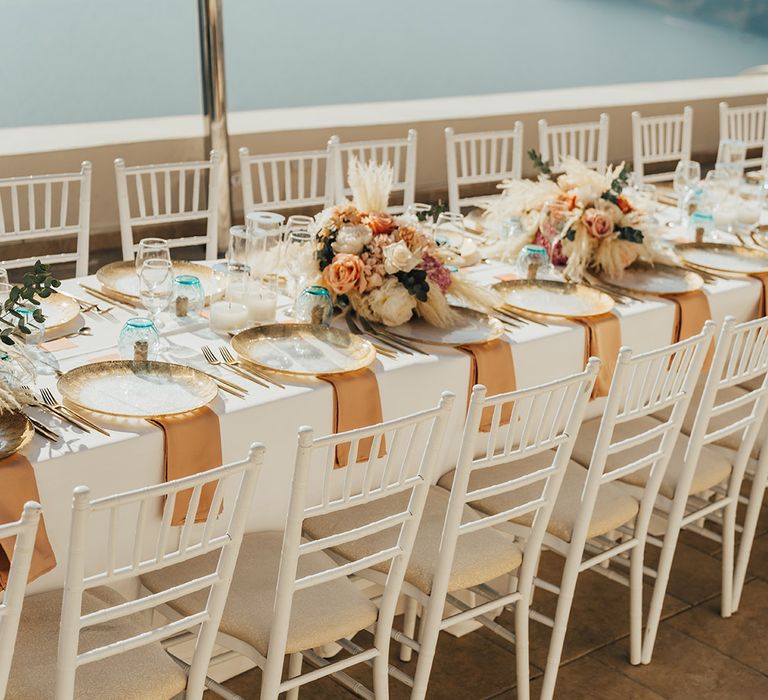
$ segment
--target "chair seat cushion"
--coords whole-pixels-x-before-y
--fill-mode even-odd
[[[124,700],[171,699],[185,690],[187,678],[185,672],[172,660],[158,642],[82,666],[76,672],[75,697],[79,700],[96,700],[117,699]],[[38,700],[54,698],[58,643],[62,598],[62,590],[27,596],[24,603],[7,692],[5,700]],[[141,615],[137,614],[84,629],[80,635],[80,653],[106,644],[133,636],[148,629]],[[82,614],[88,613],[125,602],[117,592],[107,587],[97,587],[84,592]]]
[[[494,579],[517,569],[522,561],[522,554],[513,536],[489,527],[459,536],[448,586],[449,591],[462,590]],[[428,595],[431,591],[434,573],[437,567],[441,537],[449,496],[443,489],[433,486],[430,490],[411,558],[405,576],[405,580]],[[366,505],[310,519],[305,522],[305,533],[316,539],[371,522],[406,508],[410,493],[404,492]],[[394,544],[397,530],[389,529],[374,535],[334,548],[336,552],[346,559],[357,559]],[[464,507],[463,522],[477,520],[481,517],[469,507]],[[381,571],[388,569],[386,564],[377,568]]]
[[[689,491],[692,494],[700,493],[720,483],[730,475],[732,466],[729,460],[721,451],[704,447],[701,452]],[[689,438],[681,433],[675,445],[660,488],[661,495],[672,499],[683,470],[685,452],[688,446]],[[582,424],[572,453],[575,460],[585,466],[589,464],[599,428],[600,419],[595,419]],[[606,472],[647,455],[659,445],[660,437],[638,446],[609,456],[606,465]],[[613,441],[626,439],[659,425],[659,421],[650,416],[615,425]],[[623,481],[634,486],[645,487],[650,469],[644,469],[622,478]]]
[[[566,470],[562,485],[547,528],[549,532],[564,541],[570,541],[581,506],[581,495],[588,471],[571,460]],[[611,484],[607,484],[600,488],[587,535],[588,539],[606,533],[632,520],[639,510],[639,503],[622,488]],[[474,471],[470,480],[470,490],[482,488],[523,476],[551,465],[555,452],[546,451],[518,461]],[[509,492],[474,502],[473,507],[489,514],[498,513],[540,497],[544,481]],[[450,489],[454,472],[450,471],[437,482],[443,488]],[[533,521],[533,514],[529,513],[514,521],[529,527]]]
[[[244,537],[219,631],[245,641],[266,657],[268,650],[279,566],[281,561],[283,533],[278,531],[249,533]],[[377,618],[377,607],[345,577],[297,591],[293,599],[286,653],[292,653],[329,643],[341,638],[348,637],[373,624]],[[198,576],[206,575],[214,570],[218,560],[218,551],[142,576],[142,584],[152,592],[162,591]],[[298,566],[298,576],[321,572],[334,566],[333,560],[321,551],[300,556]],[[171,606],[184,615],[198,611],[205,605],[207,589],[171,602]]]
[[[707,428],[708,433],[723,428],[748,415],[751,411],[754,404],[750,401],[747,405],[711,418]],[[716,406],[741,397],[760,386],[762,378],[745,383],[745,387],[739,386],[726,387],[718,391],[716,399]],[[691,403],[682,424],[682,432],[686,435],[690,435],[693,428],[705,382],[700,381],[697,385],[692,396]],[[736,453],[740,447],[743,433],[743,429],[720,439],[713,444],[728,448]],[[759,458],[760,449],[768,437],[768,421],[764,421],[760,428],[757,439],[751,450],[751,456],[754,460]],[[667,410],[656,415],[660,420],[666,420],[670,412]]]

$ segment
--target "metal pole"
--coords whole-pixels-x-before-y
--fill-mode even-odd
[[[203,105],[206,127],[206,151],[215,150],[219,153],[220,160],[217,207],[218,211],[218,242],[220,251],[225,249],[231,224],[231,209],[229,143],[227,124],[223,37],[222,4],[221,0],[198,0],[199,40],[200,46]]]

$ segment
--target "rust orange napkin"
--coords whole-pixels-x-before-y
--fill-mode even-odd
[[[383,419],[379,389],[375,373],[368,369],[339,374],[319,375],[317,376],[333,386],[333,429],[335,433],[342,432],[381,423]],[[335,468],[347,467],[349,456],[350,444],[339,444],[336,449]],[[357,462],[362,462],[369,459],[373,438],[367,438],[360,441],[358,448]],[[379,449],[379,457],[383,457],[387,452],[383,437]]]
[[[502,339],[497,339],[488,342],[464,345],[457,348],[470,356],[470,366],[469,389],[470,395],[474,384],[483,384],[487,390],[487,397],[516,390],[516,378],[510,343]],[[484,432],[490,432],[493,414],[493,407],[486,407],[481,417],[480,429]],[[505,425],[509,423],[513,406],[509,403],[502,407],[500,424]]]
[[[759,312],[762,317],[768,315],[768,273],[752,273],[750,276],[761,282],[762,286],[759,307]]]
[[[27,458],[17,453],[0,461],[0,523],[14,522],[20,518],[25,503],[30,500],[40,502],[34,469]],[[47,535],[43,519],[41,518],[36,537],[29,576],[30,582],[56,567],[56,560]],[[0,588],[4,589],[7,581],[16,538],[0,540]]]
[[[151,419],[150,422],[160,427],[164,431],[165,445],[165,477],[168,481],[196,474],[222,465],[222,453],[219,420],[217,414],[207,406],[187,413]],[[214,481],[203,486],[194,522],[204,522],[210,509],[216,486]],[[172,518],[172,525],[183,525],[192,494],[192,489],[177,493]]]
[[[585,364],[591,356],[598,357],[601,361],[600,369],[592,393],[592,399],[609,395],[608,394],[621,344],[621,331],[619,318],[611,312],[594,316],[573,319],[584,326],[586,330],[585,355]]]
[[[711,312],[706,294],[701,289],[677,294],[671,294],[664,297],[674,302],[676,306],[673,333],[671,342],[675,343],[689,338],[700,333],[705,322],[711,319]],[[711,342],[702,370],[708,369],[712,358],[714,346]]]

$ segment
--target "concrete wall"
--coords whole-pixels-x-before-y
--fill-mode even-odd
[[[230,115],[230,152],[233,170],[235,221],[241,218],[237,149],[246,145],[253,154],[322,148],[332,134],[338,134],[342,141],[400,136],[410,128],[418,129],[417,199],[429,201],[445,196],[446,178],[443,128],[450,125],[459,132],[505,129],[518,119],[524,122],[526,149],[538,146],[536,121],[544,116],[551,124],[595,120],[602,111],[610,115],[609,162],[632,160],[630,113],[636,109],[647,115],[680,112],[686,103],[694,107],[693,156],[705,161],[715,157],[719,135],[718,103],[724,98],[732,105],[764,103],[768,92],[768,77],[760,75],[718,79],[600,87],[433,100],[234,113]],[[93,248],[116,244],[115,236],[98,237],[118,230],[113,160],[120,155],[129,164],[156,163],[199,159],[204,153],[204,127],[201,117],[189,117],[0,130],[0,177],[78,170],[80,160],[92,160],[94,171],[92,209]],[[526,162],[526,174],[532,173]]]

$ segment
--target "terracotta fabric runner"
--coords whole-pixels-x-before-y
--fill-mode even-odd
[[[711,319],[711,312],[706,294],[701,289],[677,294],[666,295],[663,297],[674,302],[676,306],[674,327],[671,342],[675,343],[692,337],[701,332],[705,322]],[[709,369],[715,345],[711,343],[701,371]]]
[[[617,358],[621,345],[621,329],[618,317],[611,312],[594,316],[572,319],[585,327],[586,331],[585,354],[585,364],[591,356],[598,357],[601,361],[600,369],[590,398],[607,397],[616,365]]]
[[[748,275],[760,281],[762,285],[759,309],[760,316],[764,316],[768,315],[768,273],[753,273]]]
[[[16,522],[21,515],[24,504],[28,501],[40,501],[34,470],[28,459],[22,455],[17,453],[0,461],[0,523]],[[56,567],[56,560],[47,535],[43,519],[41,518],[36,537],[28,581],[32,581]],[[7,583],[15,542],[15,538],[0,540],[0,588],[4,589]]]
[[[383,421],[379,388],[375,373],[368,369],[339,374],[319,375],[317,376],[333,386],[333,429],[335,433],[366,427]],[[335,468],[346,467],[349,459],[350,443],[337,445],[335,459]],[[373,438],[369,437],[359,442],[356,462],[360,463],[369,459]],[[385,440],[381,438],[378,457],[383,457],[386,453]]]
[[[470,368],[469,389],[470,394],[475,384],[485,385],[488,397],[507,392],[517,389],[514,364],[510,344],[501,338],[488,342],[459,346],[459,349],[469,355],[471,364]],[[481,417],[480,429],[484,432],[490,431],[494,411],[493,407],[486,407]],[[509,423],[513,406],[509,403],[502,407],[500,424],[505,425]]]
[[[196,474],[222,465],[221,436],[218,415],[207,406],[200,409],[182,414],[152,419],[148,421],[163,429],[165,440],[165,477],[168,481]],[[194,522],[204,522],[210,509],[216,486],[214,481],[203,486]],[[177,493],[171,523],[175,525],[183,525],[192,494],[192,489]]]

